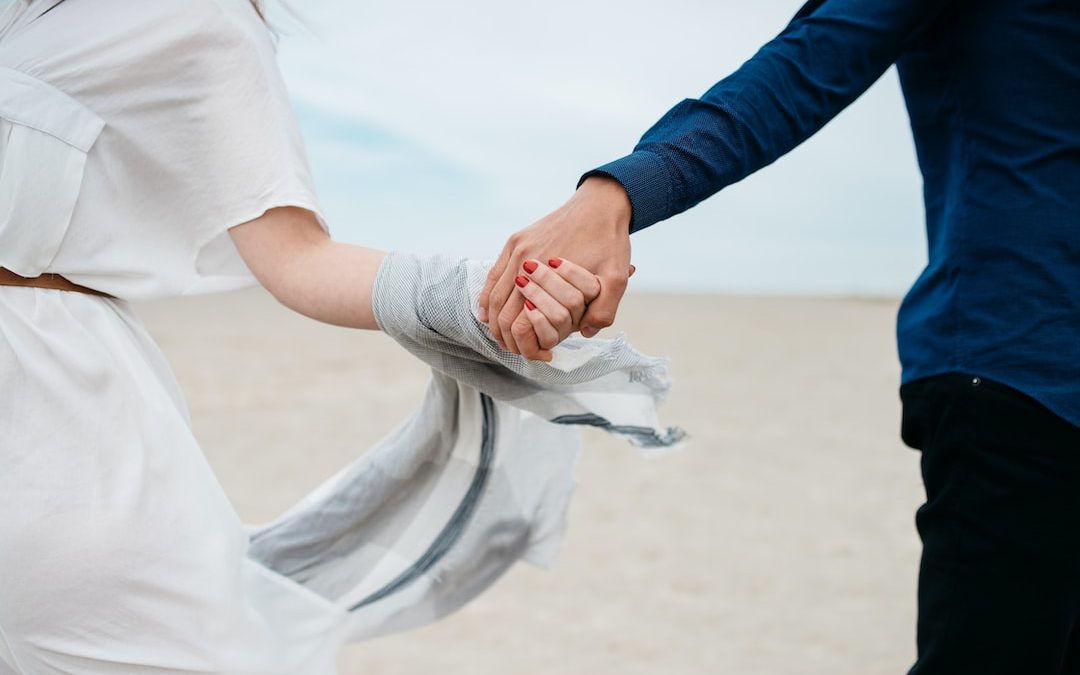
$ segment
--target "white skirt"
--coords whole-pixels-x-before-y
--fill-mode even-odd
[[[184,401],[165,359],[126,303],[76,293],[0,286],[0,559],[0,660],[13,672],[30,674],[217,673],[333,673],[336,650],[342,639],[344,610],[247,558],[248,534],[193,437]]]

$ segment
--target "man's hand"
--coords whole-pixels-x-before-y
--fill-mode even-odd
[[[542,350],[528,320],[523,314],[523,297],[515,291],[515,280],[525,259],[547,260],[554,257],[566,257],[597,275],[601,283],[600,295],[590,303],[580,323],[580,332],[586,337],[591,337],[614,322],[617,309],[625,290],[630,269],[630,247],[629,232],[631,205],[625,190],[617,181],[604,177],[589,177],[563,206],[511,237],[490,272],[479,300],[480,319],[488,323],[495,339],[507,349],[532,359],[541,358]],[[511,330],[516,321],[517,331]]]

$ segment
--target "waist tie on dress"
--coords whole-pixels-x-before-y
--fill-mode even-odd
[[[35,277],[24,277],[0,266],[0,286],[16,286],[42,288],[83,293],[105,297],[112,298],[110,294],[95,290],[75,283],[58,274],[50,273],[45,273]]]

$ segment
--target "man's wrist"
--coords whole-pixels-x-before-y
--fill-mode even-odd
[[[632,205],[627,192],[620,182],[610,176],[602,174],[594,174],[584,179],[578,189],[581,194],[600,201],[607,212],[611,213],[619,229],[629,235],[629,230],[632,217]]]
[[[631,215],[630,228],[631,233],[639,231],[675,214],[672,189],[673,181],[662,157],[650,150],[636,150],[631,154],[589,171],[579,179],[579,185],[594,177],[608,177],[618,182],[628,197],[631,205]]]

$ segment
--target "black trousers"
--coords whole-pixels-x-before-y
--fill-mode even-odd
[[[908,675],[1049,675],[1080,674],[1080,428],[1055,415],[1033,399],[1005,385],[968,375],[948,374],[907,383],[900,388],[903,407],[902,436],[906,444],[922,451],[921,464],[927,499],[915,518],[923,546],[918,589],[918,660]]]

